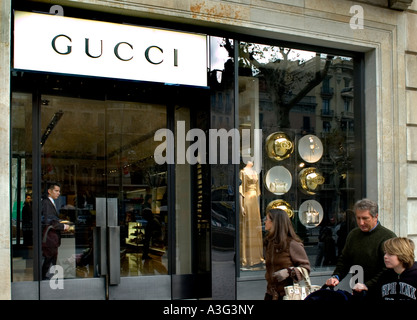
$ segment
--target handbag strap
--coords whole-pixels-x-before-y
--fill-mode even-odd
[[[302,275],[307,286],[307,287],[311,289],[311,282],[308,271],[306,268],[300,267],[296,267],[296,268],[301,274]]]

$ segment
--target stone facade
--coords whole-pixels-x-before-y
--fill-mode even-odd
[[[417,3],[410,0],[365,0],[356,2],[340,0],[142,0],[107,1],[103,0],[83,0],[75,1],[63,0],[58,3],[63,6],[69,6],[203,26],[239,33],[347,50],[363,52],[365,56],[364,77],[365,94],[363,100],[366,111],[366,196],[378,201],[380,208],[380,219],[385,226],[393,230],[399,235],[417,239],[417,182],[414,178],[417,174],[417,115],[412,111],[417,99],[417,45],[415,32],[417,24]],[[11,0],[3,0],[0,7],[1,26],[0,37],[0,146],[3,151],[0,156],[0,200],[4,205],[0,215],[0,299],[10,299],[10,267],[9,144],[10,89],[9,78],[10,70]],[[363,24],[360,18],[363,13]]]
[[[11,31],[10,27],[11,19],[10,1],[6,0],[0,3],[0,21],[1,25],[0,30],[0,148],[2,151],[0,154],[0,202],[4,204],[4,208],[0,213],[0,299],[10,299],[11,295],[11,287],[10,278],[11,273],[10,260],[10,208],[9,204],[10,202],[9,178],[10,158],[9,148],[10,126],[10,52],[11,42],[10,44]]]
[[[415,171],[417,170],[417,148],[415,143],[417,132],[417,117],[413,110],[416,106],[417,92],[417,45],[415,39],[415,31],[417,27],[417,4],[414,0],[406,13],[406,39],[404,40],[406,44],[405,53],[405,88],[407,112],[406,125],[406,139],[407,143],[406,147],[407,153],[407,182],[403,187],[407,192],[407,228],[405,234],[411,238],[417,239],[417,181],[413,179]]]

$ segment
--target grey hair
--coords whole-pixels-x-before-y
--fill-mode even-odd
[[[376,216],[378,213],[378,204],[375,202],[369,199],[361,199],[356,202],[353,209],[356,213],[356,210],[368,210],[372,217],[376,217]]]

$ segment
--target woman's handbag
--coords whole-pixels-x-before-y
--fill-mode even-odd
[[[304,285],[300,285],[300,282],[294,282],[294,284],[290,286],[286,286],[284,289],[285,291],[285,295],[282,300],[304,300],[309,294],[318,290],[322,287],[321,286],[315,285],[311,285],[311,283],[307,269],[300,267],[296,267],[296,269],[300,272],[303,277]]]
[[[286,193],[287,191],[287,183],[285,182],[280,181],[279,179],[275,179],[275,181],[270,183],[270,185],[269,190],[273,193]]]
[[[307,211],[304,212],[305,217],[307,226],[308,225],[318,225],[320,221],[319,220],[319,213],[312,205],[308,204],[307,205]]]

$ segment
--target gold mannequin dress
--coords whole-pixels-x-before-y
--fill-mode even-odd
[[[242,267],[250,267],[264,262],[263,253],[262,228],[258,198],[260,195],[260,190],[257,172],[247,167],[240,171],[241,184],[239,190],[241,199],[240,203],[241,207],[240,224],[240,261]]]

